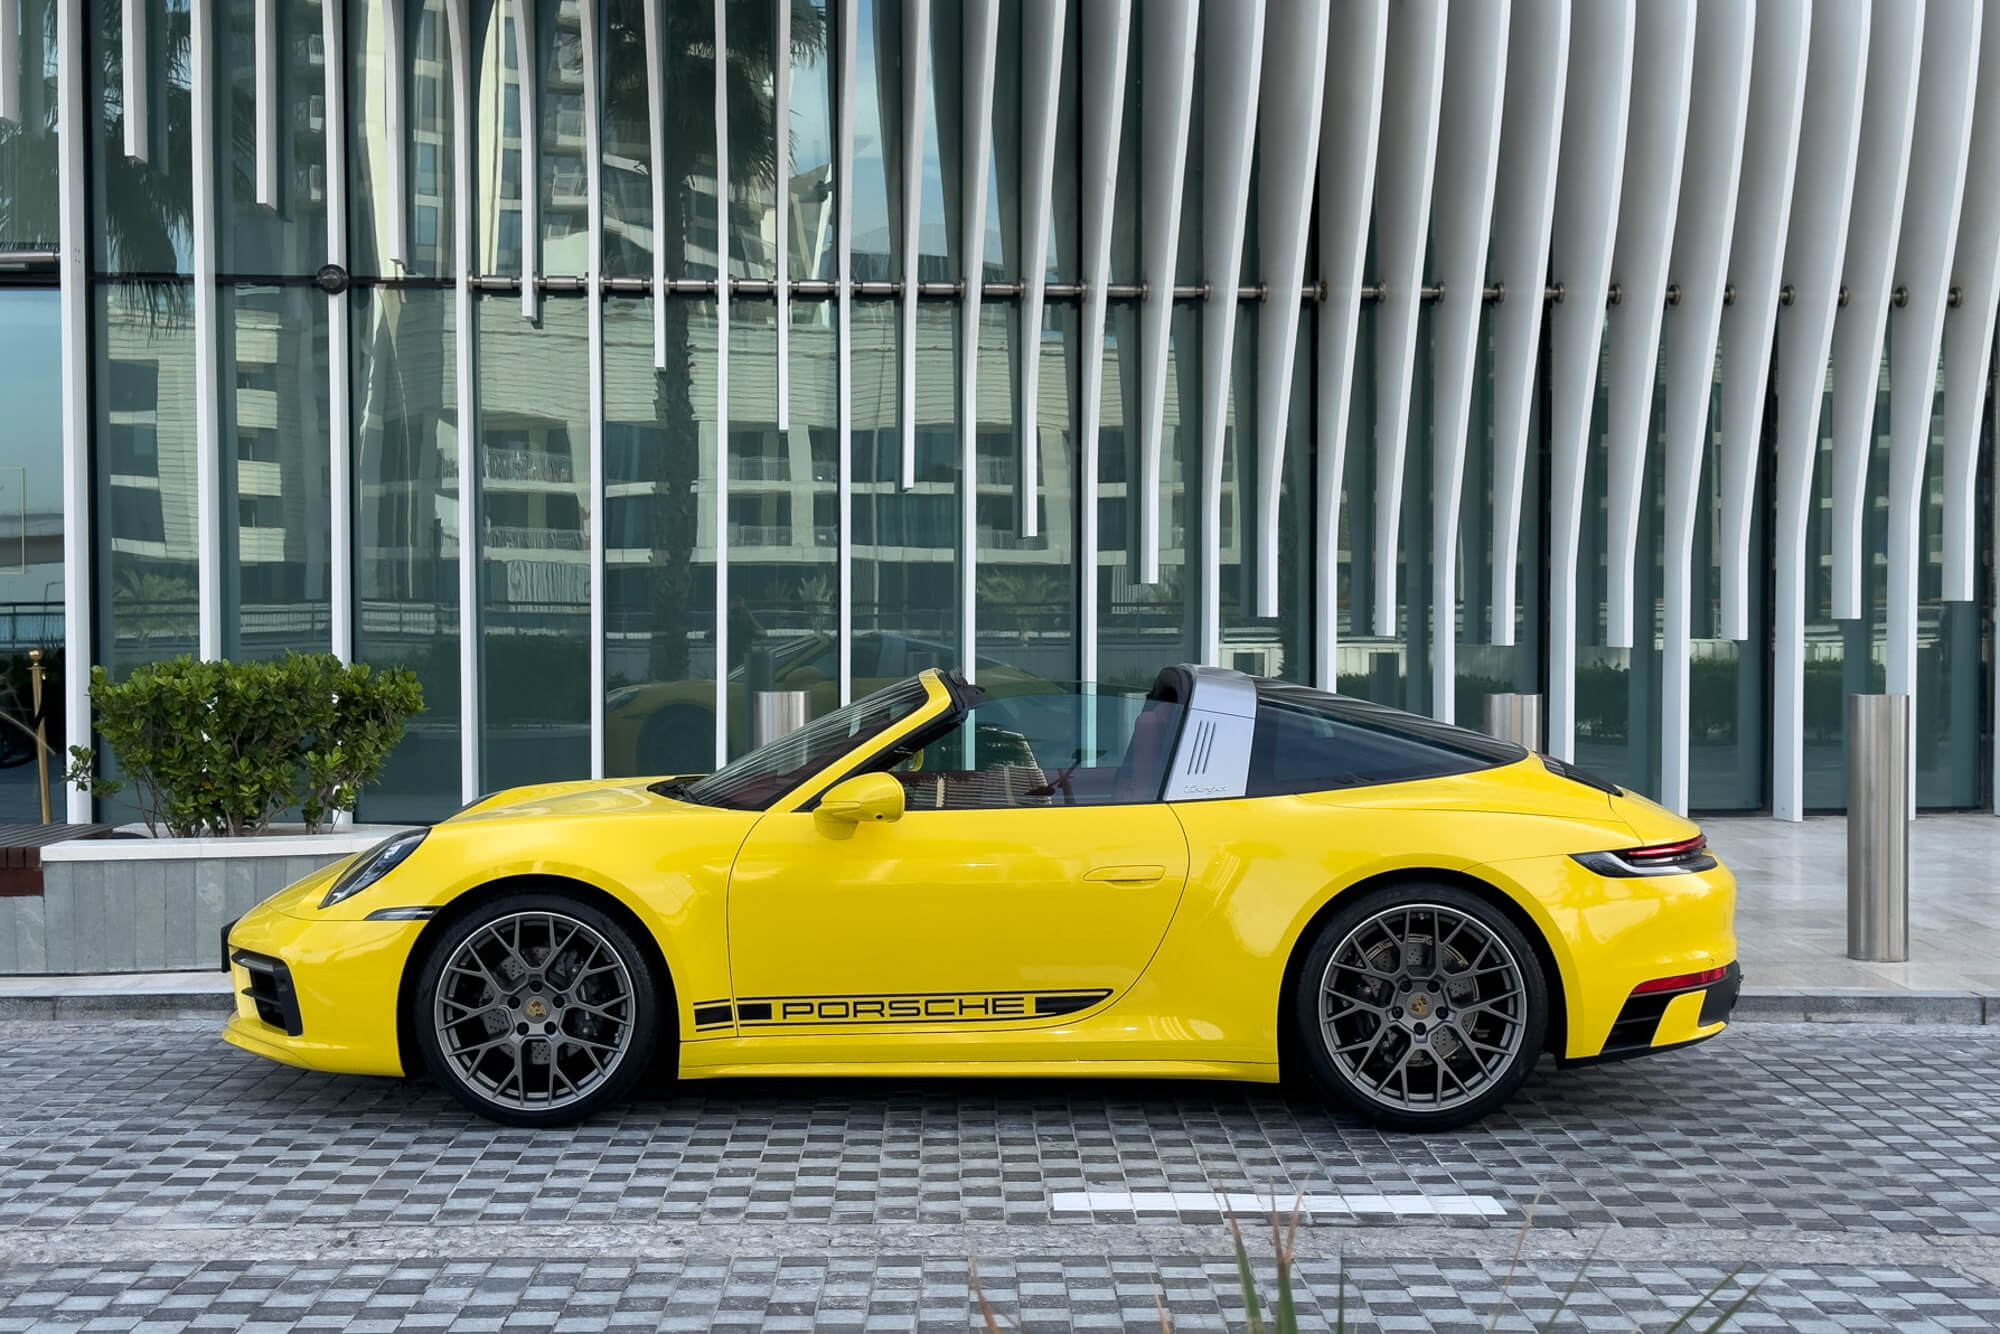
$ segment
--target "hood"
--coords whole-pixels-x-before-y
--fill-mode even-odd
[[[608,780],[589,780],[549,783],[508,789],[490,795],[450,818],[449,824],[472,823],[480,820],[628,814],[647,812],[696,811],[702,807],[669,799],[649,790],[649,785],[662,781],[657,777]]]

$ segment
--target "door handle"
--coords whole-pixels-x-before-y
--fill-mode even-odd
[[[1165,868],[1160,865],[1122,865],[1100,867],[1088,871],[1083,878],[1087,881],[1135,886],[1156,883],[1165,877]]]

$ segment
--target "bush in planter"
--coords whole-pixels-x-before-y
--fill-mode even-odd
[[[361,786],[373,780],[422,703],[422,692],[412,672],[344,664],[330,654],[292,654],[283,660],[236,663],[180,658],[139,668],[120,683],[95,667],[90,692],[96,726],[134,790],[148,829],[177,836],[254,834],[263,831],[279,813],[297,807],[311,833],[334,811],[351,808]],[[72,746],[69,780],[100,797],[122,790],[126,782],[96,775],[93,750]]]

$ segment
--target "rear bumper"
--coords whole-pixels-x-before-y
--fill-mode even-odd
[[[1693,1045],[1722,1033],[1741,993],[1742,977],[1739,963],[1728,964],[1721,978],[1711,983],[1669,991],[1630,995],[1601,1051],[1595,1055],[1565,1060],[1564,1066],[1589,1065],[1619,1061]]]

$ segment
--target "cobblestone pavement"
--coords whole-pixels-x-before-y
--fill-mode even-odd
[[[1536,1076],[1509,1111],[1464,1134],[1426,1139],[1381,1135],[1285,1090],[1200,1084],[767,1082],[688,1085],[589,1125],[561,1132],[508,1130],[470,1118],[425,1083],[326,1077],[278,1067],[220,1045],[208,1023],[17,1026],[0,1049],[0,1334],[23,1330],[324,1329],[591,1330],[600,1328],[966,1330],[969,1255],[995,1308],[1031,1329],[1157,1328],[1156,1296],[1185,1331],[1236,1324],[1242,1304],[1217,1191],[1317,1200],[1301,1231],[1299,1281],[1306,1314],[1378,1330],[1537,1328],[1571,1286],[1571,1329],[1663,1328],[1720,1285],[1696,1328],[1753,1284],[1732,1329],[2000,1329],[2000,1031],[1755,1025],[1699,1049],[1643,1062]]]

